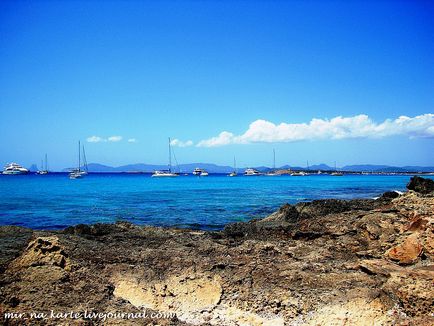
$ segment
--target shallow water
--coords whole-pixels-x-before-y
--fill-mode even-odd
[[[284,204],[323,198],[373,198],[388,190],[404,191],[410,176],[348,175],[337,177],[322,175],[314,175],[302,177],[281,176],[237,177],[231,178],[224,175],[211,175],[207,177],[183,176],[176,178],[153,178],[144,174],[91,174],[80,180],[70,180],[67,174],[50,174],[48,175],[0,176],[0,225],[16,225],[40,229],[58,229],[81,223],[114,222],[122,219],[133,223],[159,226],[172,226],[211,230],[221,229],[226,223],[265,217]]]

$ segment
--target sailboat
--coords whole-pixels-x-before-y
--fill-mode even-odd
[[[171,161],[172,157],[171,144],[170,136],[168,139],[169,153],[169,161],[168,170],[164,170],[156,171],[155,170],[151,177],[178,177],[179,175],[179,174],[172,172],[172,166]]]
[[[264,175],[269,176],[278,176],[281,175],[276,172],[275,159],[275,149],[273,149],[273,169]]]
[[[44,161],[41,161],[41,170],[39,170],[35,173],[39,175],[44,175],[49,173],[48,169],[47,158],[47,154],[45,154],[45,167],[44,165]]]
[[[237,175],[236,162],[235,157],[234,155],[234,168],[233,172],[232,172],[227,176],[232,177],[238,176]]]
[[[332,176],[343,176],[343,173],[342,172],[338,172],[336,166],[336,160],[334,163],[335,171],[330,174]]]
[[[306,175],[310,175],[310,171],[309,173],[310,170],[309,161],[307,161],[306,170],[305,176]]]
[[[85,166],[85,170],[82,170],[81,167],[81,144],[79,140],[78,147],[78,168],[73,170],[69,175],[69,178],[72,179],[76,179],[81,178],[88,174],[87,169],[87,164],[84,151],[84,147],[83,145],[83,150]]]

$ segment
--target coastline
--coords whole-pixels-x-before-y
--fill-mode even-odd
[[[36,231],[20,227],[0,226],[1,248],[0,266],[2,290],[0,295],[2,312],[61,311],[107,311],[140,312],[143,307],[155,311],[176,313],[176,317],[140,320],[110,319],[109,324],[206,325],[273,325],[360,324],[408,324],[427,325],[434,322],[431,309],[434,305],[434,194],[427,179],[413,178],[406,193],[387,192],[377,199],[363,199],[345,200],[329,199],[282,206],[278,211],[263,219],[229,224],[220,232],[140,226],[125,222],[110,224],[79,225],[59,231]],[[2,322],[10,324],[58,324],[60,319],[7,319],[2,315]],[[78,318],[77,323],[90,322]]]

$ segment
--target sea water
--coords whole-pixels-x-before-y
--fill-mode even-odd
[[[404,191],[410,176],[394,175],[347,175],[340,177],[325,175],[314,175],[298,177],[290,176],[246,176],[228,177],[224,175],[211,175],[207,177],[181,176],[174,178],[152,178],[146,174],[90,174],[82,179],[70,180],[67,174],[0,176],[0,225],[14,225],[40,229],[59,229],[82,223],[110,223],[118,221],[127,221],[141,225],[168,226],[209,230],[218,230],[228,223],[265,217],[284,204],[328,198],[348,199],[355,198],[371,198],[376,197],[389,190]]]

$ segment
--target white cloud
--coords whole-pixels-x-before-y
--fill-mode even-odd
[[[117,142],[121,141],[123,137],[121,136],[110,136],[109,138],[108,136],[108,141],[113,142]]]
[[[185,147],[192,146],[193,144],[194,143],[190,140],[184,142],[179,140],[180,139],[173,139],[173,141],[172,139],[170,143],[172,146]]]
[[[434,114],[425,114],[413,117],[401,116],[394,120],[388,119],[379,124],[374,122],[366,115],[363,114],[351,117],[343,117],[339,116],[332,119],[313,119],[308,123],[281,123],[277,125],[271,122],[264,120],[257,120],[251,123],[247,131],[240,135],[234,135],[233,133],[226,131],[221,132],[218,136],[205,140],[200,141],[196,146],[201,147],[214,147],[232,144],[237,144],[283,142],[292,142],[296,141],[328,139],[333,140],[337,139],[358,138],[377,138],[400,135],[407,136],[411,138],[426,137],[434,137]]]
[[[137,141],[137,139],[135,138],[131,138],[127,140],[129,143],[136,143]]]
[[[107,140],[98,136],[92,136],[87,138],[87,142],[95,143],[99,142],[103,142]]]

